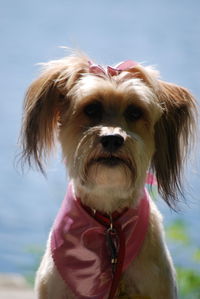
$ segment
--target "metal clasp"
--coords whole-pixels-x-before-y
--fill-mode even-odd
[[[110,226],[106,231],[106,235],[108,247],[110,252],[112,268],[112,269],[114,273],[115,269],[118,259],[118,237],[116,229],[113,226],[112,216],[110,216]]]

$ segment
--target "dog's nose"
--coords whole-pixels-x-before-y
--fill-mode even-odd
[[[105,150],[109,152],[114,152],[118,150],[123,144],[124,143],[124,139],[121,135],[117,134],[113,135],[110,135],[102,136],[100,141],[104,149]]]

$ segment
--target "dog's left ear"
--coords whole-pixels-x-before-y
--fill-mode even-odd
[[[195,133],[195,117],[196,111],[194,98],[187,89],[180,87],[176,85],[158,80],[159,87],[157,90],[158,97],[160,104],[163,108],[163,113],[160,119],[155,126],[155,142],[156,150],[152,162],[152,167],[155,171],[158,183],[158,188],[160,193],[167,203],[172,207],[178,197],[178,194],[183,194],[182,179],[183,170],[182,168],[188,149],[191,145],[191,138]]]
[[[27,92],[24,105],[24,113],[21,138],[22,140],[22,160],[28,161],[29,165],[34,161],[41,171],[44,172],[43,165],[46,157],[52,148],[54,144],[55,137],[58,130],[61,111],[65,111],[69,105],[70,101],[68,93],[78,81],[83,74],[88,71],[89,66],[87,57],[81,55],[72,55],[63,59],[52,61],[44,65],[44,70],[39,78],[32,83]]]

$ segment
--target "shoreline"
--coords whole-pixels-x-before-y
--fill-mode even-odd
[[[21,275],[20,274],[4,273],[0,273],[0,298],[3,299],[34,299],[34,292],[32,287],[27,283],[25,278]]]

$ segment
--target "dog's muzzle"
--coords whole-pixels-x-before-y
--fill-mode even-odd
[[[97,158],[95,162],[103,164],[109,166],[115,166],[119,164],[120,163],[124,163],[125,161],[119,157],[118,158],[117,151],[123,146],[124,142],[124,138],[121,135],[117,134],[111,134],[109,135],[105,135],[101,136],[100,141],[100,143],[102,147],[102,149],[105,154],[103,154],[99,157]]]

